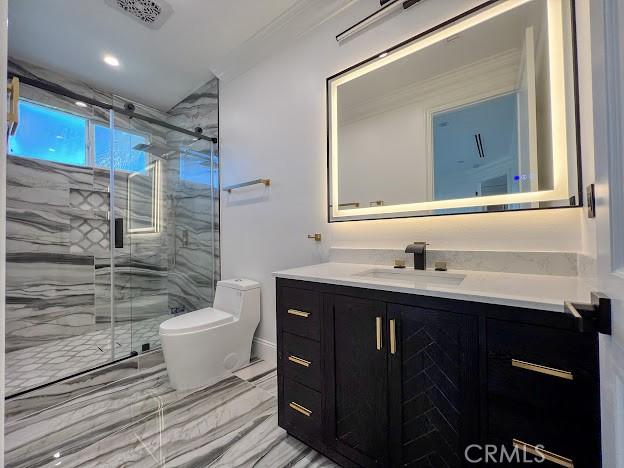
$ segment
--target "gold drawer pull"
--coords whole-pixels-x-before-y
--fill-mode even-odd
[[[312,411],[294,402],[289,402],[289,407],[307,417],[309,417],[312,413]]]
[[[379,352],[382,348],[382,317],[376,317],[376,348]]]
[[[511,361],[513,367],[517,367],[531,371],[540,373],[568,380],[573,380],[574,378],[571,372],[539,365],[519,360],[513,359]]]
[[[534,446],[526,443],[517,439],[513,439],[513,446],[527,453],[537,456],[554,463],[564,467],[570,468],[574,468],[574,464],[572,460],[568,458],[562,456]]]
[[[390,353],[392,354],[396,354],[396,320],[392,318],[389,322],[390,326]]]
[[[292,355],[288,355],[288,360],[295,363],[305,367],[310,367],[311,363],[312,362]]]
[[[307,318],[311,315],[309,314],[311,313],[307,312],[294,309],[288,309],[287,313],[291,315],[292,315],[300,317]]]

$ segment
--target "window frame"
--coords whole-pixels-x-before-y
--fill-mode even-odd
[[[138,131],[121,126],[114,126],[111,130],[110,123],[98,118],[86,116],[72,111],[39,102],[29,98],[20,97],[19,101],[24,102],[48,109],[63,114],[67,114],[85,121],[85,164],[73,164],[68,162],[48,160],[31,155],[12,153],[9,146],[6,153],[10,156],[26,158],[61,164],[97,169],[111,170],[110,166],[105,167],[96,165],[95,160],[95,126],[98,125],[105,127],[112,131],[119,130],[145,139],[147,144],[151,143],[151,135],[145,132]],[[147,158],[144,170],[146,170],[153,161],[152,155],[146,152]],[[112,168],[113,170],[131,174],[135,172],[124,169]]]
[[[12,153],[7,138],[7,154],[11,156],[31,159],[35,159],[51,163],[64,164],[72,166],[87,167],[89,160],[89,133],[90,119],[88,117],[53,106],[41,103],[31,99],[20,97],[18,105],[22,102],[24,102],[48,109],[63,114],[67,114],[81,119],[85,121],[85,164],[83,165],[66,162],[50,160],[45,159],[32,155]]]

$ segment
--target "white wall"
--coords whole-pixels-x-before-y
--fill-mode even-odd
[[[222,162],[222,181],[224,185],[261,177],[272,178],[272,186],[266,190],[260,187],[230,194],[222,193],[222,257],[223,277],[244,276],[260,280],[263,287],[263,318],[256,336],[275,342],[275,298],[272,271],[324,261],[329,246],[374,246],[403,247],[412,241],[427,240],[433,248],[575,251],[581,248],[580,209],[550,210],[538,212],[495,213],[440,217],[336,223],[328,224],[326,210],[326,149],[325,78],[482,2],[479,0],[428,0],[390,19],[341,46],[336,44],[335,35],[373,11],[379,4],[374,0],[360,0],[347,10],[233,81],[222,83],[220,99],[220,139]],[[319,245],[305,236],[315,232],[323,233],[323,242]]]
[[[3,458],[4,454],[4,381],[5,353],[5,245],[6,237],[5,233],[6,203],[6,194],[5,190],[6,184],[6,141],[5,137],[6,131],[6,99],[3,97],[0,101],[0,128],[2,132],[2,136],[0,139],[0,383],[0,466],[4,466]],[[8,4],[7,0],[0,0],[0,76],[6,77],[7,69],[7,18]]]
[[[348,203],[359,202],[361,207],[368,207],[371,201],[383,200],[386,205],[426,201],[431,199],[428,183],[430,169],[428,161],[425,136],[426,132],[425,110],[420,102],[384,112],[340,126],[339,152],[339,203]]]
[[[592,78],[591,45],[590,0],[581,0],[576,2],[577,18],[576,26],[577,32],[577,41],[583,53],[579,53],[578,58],[579,88],[579,103],[581,111],[581,124],[580,133],[582,156],[582,172],[583,186],[586,187],[590,184],[595,182],[593,109],[592,88]],[[588,219],[584,212],[581,218],[582,252],[591,257],[596,259],[596,229],[595,220]]]

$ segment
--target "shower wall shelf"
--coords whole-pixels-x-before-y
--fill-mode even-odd
[[[223,186],[223,190],[231,194],[232,190],[253,185],[262,184],[266,186],[271,186],[271,179],[263,178],[259,178],[261,179],[256,179],[249,181],[224,187]]]

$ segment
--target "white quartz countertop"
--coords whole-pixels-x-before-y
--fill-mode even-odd
[[[395,281],[391,279],[356,276],[371,271],[387,270],[389,274],[397,271],[392,267],[375,265],[340,263],[324,263],[280,271],[273,273],[275,277],[321,283],[364,288],[485,303],[560,312],[564,311],[564,301],[590,303],[590,287],[585,281],[578,277],[476,271],[448,270],[449,276],[466,275],[459,285],[424,284],[418,283],[414,285],[408,284],[404,281]],[[432,270],[426,270],[432,274],[439,273]]]

